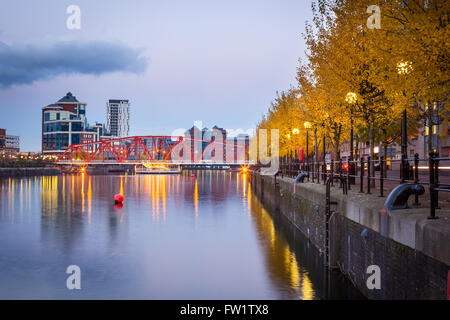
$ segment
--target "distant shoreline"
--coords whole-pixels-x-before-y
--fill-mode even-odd
[[[62,170],[54,167],[0,167],[0,178],[8,177],[12,177],[35,176],[41,176],[58,175],[62,173]]]

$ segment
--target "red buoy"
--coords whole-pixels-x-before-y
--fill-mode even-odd
[[[124,198],[123,195],[119,194],[116,194],[114,197],[114,202],[115,204],[119,204],[123,203]]]
[[[194,178],[196,176],[193,174],[191,174],[191,178]]]

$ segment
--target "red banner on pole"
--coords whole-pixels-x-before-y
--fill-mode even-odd
[[[304,153],[303,148],[302,146],[299,150],[299,154],[298,158],[299,156],[299,161],[302,162],[304,161]]]

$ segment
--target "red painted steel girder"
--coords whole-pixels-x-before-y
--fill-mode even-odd
[[[199,159],[196,160],[202,160],[207,150],[217,146],[227,145],[239,148],[243,147],[229,142],[220,142],[212,140],[206,140],[187,138],[186,140],[179,136],[165,136],[160,135],[156,136],[137,136],[121,138],[115,138],[79,144],[74,144],[68,147],[60,156],[56,161],[59,162],[67,157],[71,162],[74,157],[78,157],[86,164],[96,160],[101,156],[104,162],[106,157],[110,160],[121,163],[130,159],[133,155],[135,160],[144,160],[148,161],[157,160],[170,160],[173,151],[177,145],[181,144],[185,147],[182,149],[187,151],[191,160],[194,161],[194,156],[191,152],[191,148],[186,143],[187,141],[194,142],[209,142],[208,146],[204,149]],[[150,143],[151,151],[147,148]],[[236,161],[236,156],[234,153],[233,157]]]

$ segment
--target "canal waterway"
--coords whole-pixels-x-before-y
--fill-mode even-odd
[[[363,297],[342,274],[328,276],[322,266],[322,257],[307,240],[276,214],[267,211],[253,193],[248,178],[245,174],[222,171],[184,171],[181,175],[93,176],[85,174],[0,179],[0,299],[254,299],[359,299]],[[66,268],[71,265],[78,265],[81,271],[81,290],[68,290]],[[122,206],[115,206],[112,200],[115,193],[123,193],[125,200]]]

